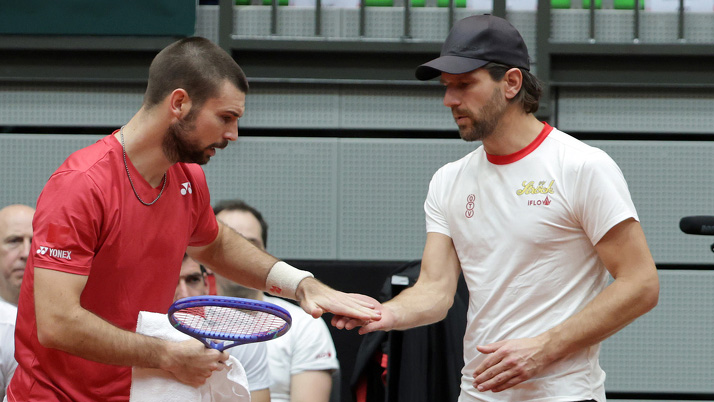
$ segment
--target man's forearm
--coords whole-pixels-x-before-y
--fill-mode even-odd
[[[81,307],[77,307],[68,315],[51,323],[38,322],[38,338],[44,346],[57,349],[90,360],[106,364],[155,368],[162,368],[168,342],[160,339],[139,334],[119,328]]]
[[[198,248],[188,247],[188,254],[193,258],[209,267],[220,275],[242,285],[261,290],[265,290],[266,279],[270,270],[278,259],[256,247],[232,229],[219,222],[219,234],[214,242],[207,246]]]
[[[417,283],[412,287],[404,290],[393,299],[383,304],[385,307],[390,309],[395,318],[394,325],[391,329],[398,330],[404,330],[415,327],[427,325],[440,321],[446,317],[446,315],[453,304],[453,294],[445,291],[439,291],[429,290],[429,286],[421,286]]]
[[[546,353],[552,361],[558,360],[576,351],[601,342],[617,332],[654,307],[657,303],[658,285],[656,280],[649,280],[645,278],[632,277],[625,279],[617,279],[580,311],[565,321],[540,336],[546,343]]]

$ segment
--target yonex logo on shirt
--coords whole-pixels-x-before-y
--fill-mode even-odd
[[[181,184],[183,188],[181,190],[181,194],[183,195],[190,194],[192,193],[192,189],[191,184],[190,182],[186,182]]]
[[[69,260],[71,260],[71,251],[68,251],[50,248],[41,245],[37,251],[37,254],[42,255],[46,255],[49,251],[49,256],[51,257]]]

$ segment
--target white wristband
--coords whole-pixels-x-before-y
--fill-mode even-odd
[[[296,291],[299,284],[302,280],[308,277],[314,277],[314,275],[308,271],[300,270],[282,261],[277,261],[273,266],[269,272],[266,281],[267,292],[273,295],[294,299],[296,299]]]

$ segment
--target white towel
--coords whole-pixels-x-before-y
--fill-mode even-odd
[[[226,362],[228,368],[214,372],[204,385],[197,388],[181,383],[169,372],[159,369],[133,367],[130,402],[226,402],[231,401],[250,402],[250,396],[247,378],[244,369],[239,361],[235,357],[231,356]],[[166,315],[162,314],[142,311],[139,315],[136,332],[146,335],[177,342],[183,341],[191,338],[172,327]]]

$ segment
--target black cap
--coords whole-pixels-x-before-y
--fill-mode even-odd
[[[443,72],[454,74],[466,73],[477,69],[492,61],[497,63],[529,70],[530,66],[527,48],[519,32],[507,20],[487,14],[471,16],[457,21],[451,30],[442,47],[440,57],[419,66],[416,70],[416,78],[420,80],[427,80],[435,78]]]

